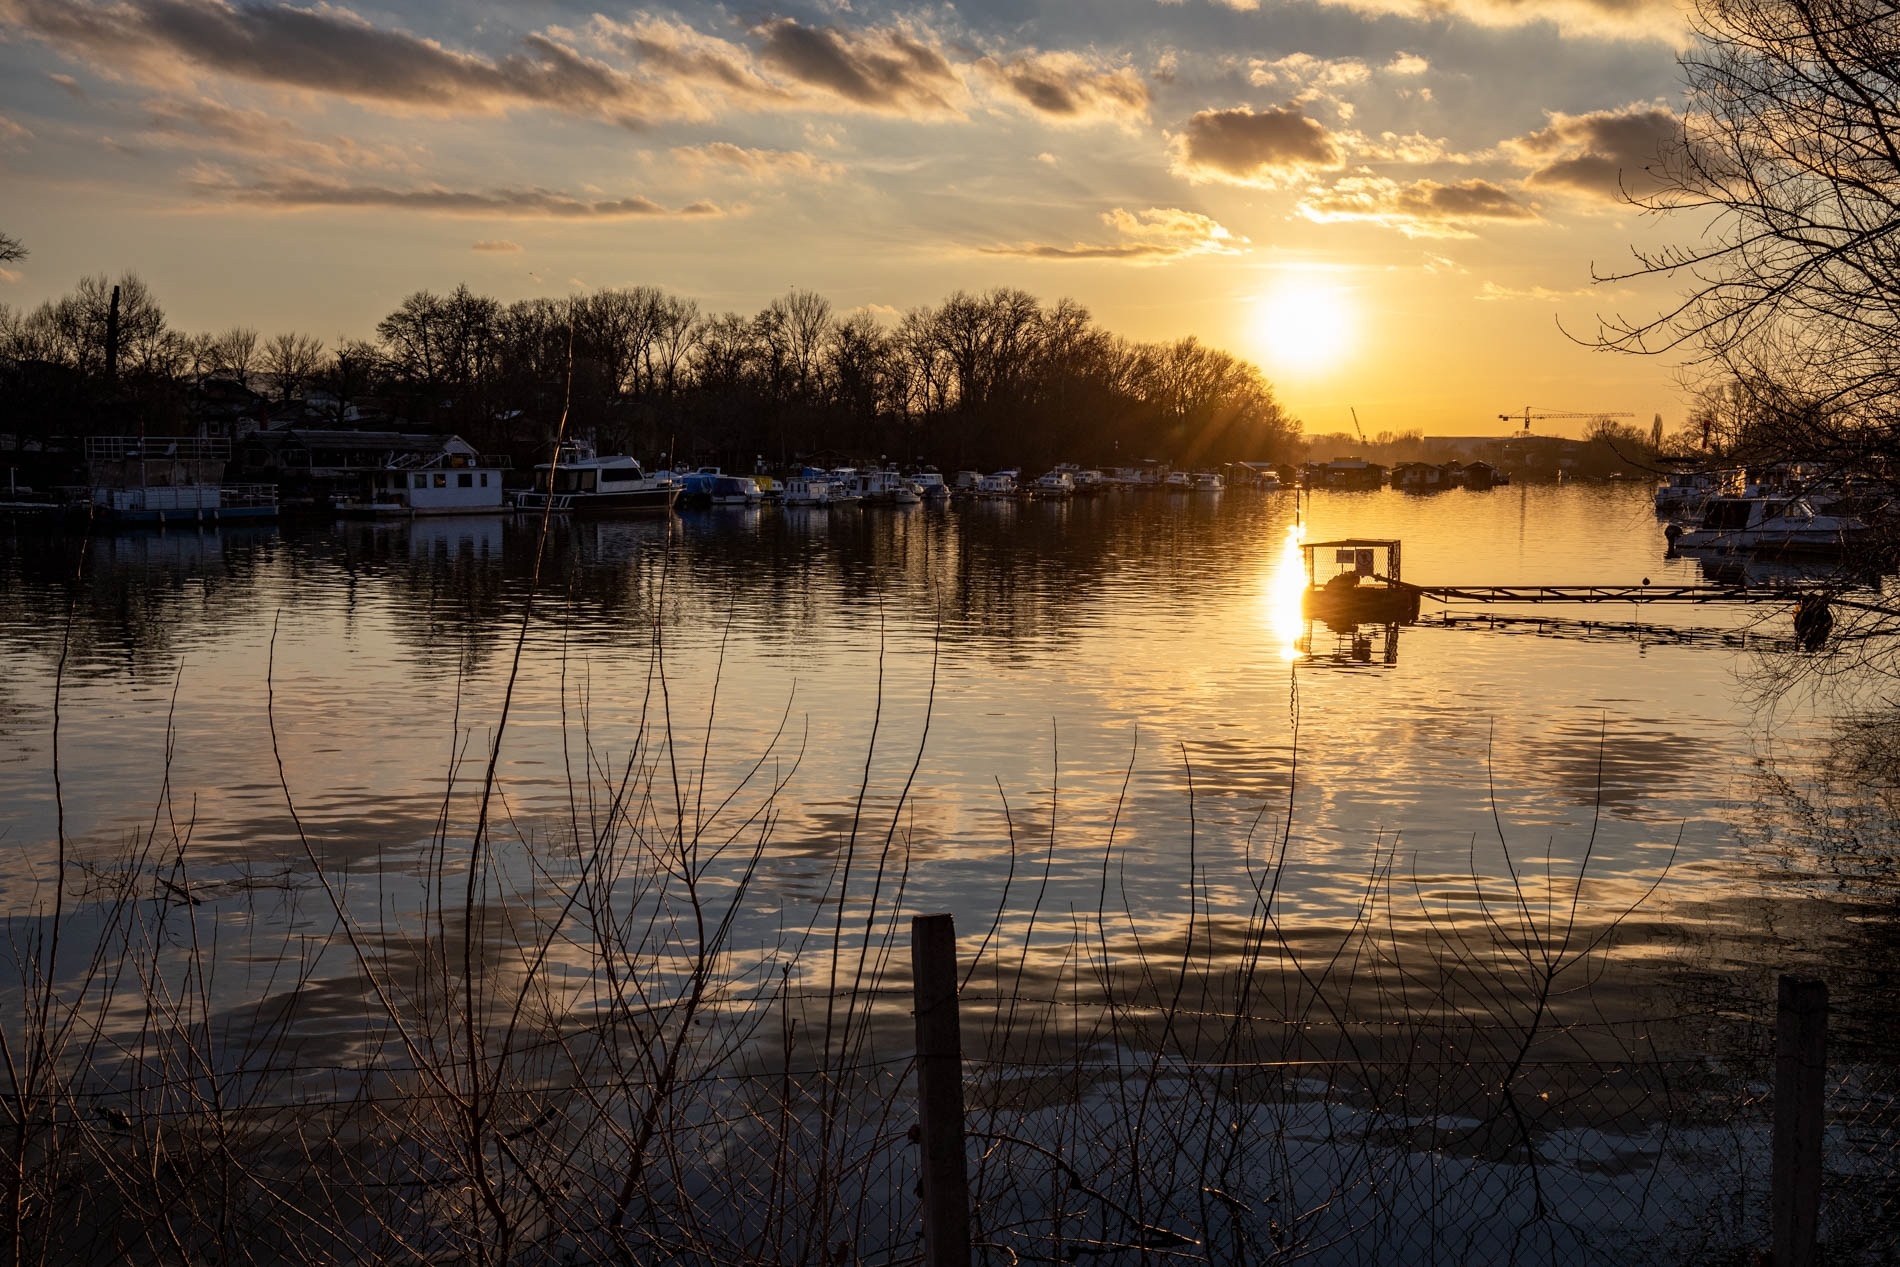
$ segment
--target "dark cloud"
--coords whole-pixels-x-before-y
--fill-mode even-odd
[[[226,150],[333,166],[385,168],[404,165],[401,153],[392,147],[369,147],[344,137],[313,138],[305,134],[291,121],[264,111],[236,108],[211,99],[159,98],[146,102],[145,137],[158,143],[205,144]]]
[[[961,81],[942,53],[897,27],[850,32],[833,27],[805,26],[790,18],[781,18],[754,30],[762,40],[761,59],[765,65],[797,82],[829,91],[865,108],[902,113],[957,113],[951,99],[962,92]]]
[[[1128,123],[1145,117],[1151,100],[1147,86],[1131,67],[1106,67],[1073,52],[1044,52],[1001,61],[985,57],[977,67],[1016,101],[1045,116],[1064,121],[1082,122],[1103,119]]]
[[[1175,140],[1174,165],[1175,173],[1197,181],[1217,180],[1235,184],[1272,187],[1316,170],[1336,169],[1344,165],[1342,144],[1323,126],[1294,108],[1279,108],[1258,112],[1242,107],[1233,109],[1204,111],[1191,116],[1183,133]]]
[[[235,180],[221,173],[205,173],[195,182],[200,192],[229,203],[273,209],[378,208],[502,219],[614,220],[665,217],[697,217],[723,214],[715,205],[701,201],[673,210],[642,196],[590,201],[555,191],[531,188],[472,191],[433,186],[406,188],[327,182],[293,174],[249,182]]]
[[[530,35],[521,40],[521,51],[492,59],[452,50],[406,32],[376,27],[340,8],[302,9],[284,5],[223,3],[219,0],[121,0],[109,5],[76,0],[0,0],[0,21],[63,47],[99,59],[114,69],[136,69],[151,77],[176,81],[192,70],[208,70],[248,81],[293,86],[363,100],[427,109],[489,112],[527,104],[634,125],[662,103],[649,88],[545,35]]]
[[[1531,170],[1525,180],[1527,186],[1558,189],[1595,198],[1617,201],[1656,192],[1665,166],[1683,151],[1683,121],[1665,107],[1633,106],[1579,115],[1554,114],[1548,127],[1505,143],[1505,150]]]
[[[1313,191],[1297,207],[1306,218],[1320,222],[1367,222],[1394,228],[1411,237],[1471,237],[1467,224],[1474,221],[1525,222],[1539,219],[1537,210],[1519,200],[1510,190],[1479,178],[1446,185],[1429,179],[1403,184],[1378,176],[1352,176],[1337,181],[1330,189]]]

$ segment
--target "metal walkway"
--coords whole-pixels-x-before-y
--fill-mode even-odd
[[[1461,586],[1406,585],[1423,596],[1449,602],[1502,603],[1667,603],[1690,604],[1776,602],[1795,602],[1810,590],[1791,586],[1757,587],[1727,586],[1643,585]]]

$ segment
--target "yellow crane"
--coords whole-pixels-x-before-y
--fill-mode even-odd
[[[1630,418],[1636,416],[1629,412],[1601,411],[1546,411],[1534,412],[1532,407],[1526,406],[1521,414],[1498,414],[1499,419],[1506,421],[1520,421],[1525,432],[1530,432],[1530,425],[1533,420],[1595,419]]]

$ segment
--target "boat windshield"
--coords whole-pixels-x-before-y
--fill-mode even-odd
[[[602,482],[626,482],[641,479],[641,471],[637,464],[605,468],[601,470],[600,477]]]

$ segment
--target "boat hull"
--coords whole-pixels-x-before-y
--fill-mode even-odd
[[[581,516],[617,516],[662,515],[672,512],[681,495],[679,487],[670,487],[594,493],[558,493],[524,492],[517,495],[514,507],[519,511],[538,513],[545,510]]]
[[[1307,619],[1321,621],[1333,628],[1343,630],[1363,624],[1411,624],[1418,618],[1421,603],[1419,591],[1409,586],[1366,585],[1340,589],[1310,588],[1303,594],[1302,609]]]

